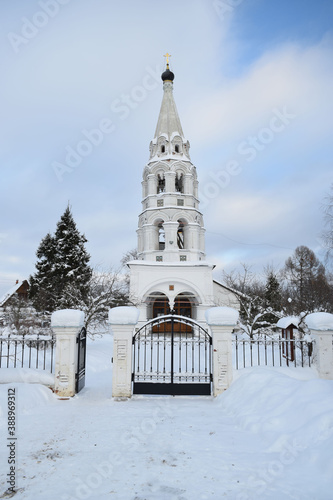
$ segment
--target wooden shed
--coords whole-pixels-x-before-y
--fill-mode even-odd
[[[294,362],[295,358],[295,341],[296,337],[295,334],[298,330],[298,326],[299,320],[296,316],[290,316],[288,317],[282,318],[277,322],[276,327],[281,329],[282,343],[282,355],[286,360],[288,366],[289,362]]]

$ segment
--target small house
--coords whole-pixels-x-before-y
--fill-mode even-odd
[[[4,308],[7,304],[8,305],[12,297],[15,296],[23,300],[27,300],[28,298],[29,284],[27,280],[23,280],[23,281],[16,280],[16,281],[15,285],[10,288],[0,299],[0,308]]]

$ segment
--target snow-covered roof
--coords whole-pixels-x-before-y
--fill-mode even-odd
[[[276,327],[283,329],[285,329],[289,327],[291,325],[295,325],[293,326],[297,327],[299,323],[299,318],[296,316],[289,316],[278,319],[280,320],[276,323]]]
[[[132,260],[126,263],[129,265],[138,265],[162,267],[210,267],[213,269],[215,265],[207,261],[201,260],[203,261],[185,261],[161,262],[155,261],[141,260]]]
[[[154,136],[154,138],[158,138],[162,136],[168,139],[174,134],[178,135],[183,138],[184,135],[176,106],[173,96],[172,86],[168,85],[164,86],[164,90],[162,102],[157,124]]]
[[[333,332],[333,314],[328,313],[324,312],[315,312],[317,313],[312,313],[307,316],[305,320],[307,325],[311,330],[316,330],[323,331],[332,330]]]
[[[158,162],[162,161],[173,160],[181,158],[181,161],[191,163],[191,161],[189,157],[182,151],[178,153],[173,152],[171,153],[164,153],[163,156],[158,156],[160,155],[156,154],[152,157],[150,159],[147,165],[151,166],[150,165],[151,163]]]
[[[171,134],[170,138],[171,142],[175,137],[181,137],[182,141],[185,142],[186,142],[186,141],[185,137],[180,135],[179,132],[175,131]]]
[[[240,297],[247,298],[249,297],[247,295],[220,282],[214,279],[213,282],[219,286],[224,288],[236,295]]]
[[[21,280],[23,281],[19,281],[4,294],[0,299],[0,307],[4,305],[7,300],[17,292],[17,291],[26,280]]]

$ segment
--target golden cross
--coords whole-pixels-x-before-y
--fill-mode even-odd
[[[171,56],[168,52],[163,56],[166,57],[166,62],[168,66],[169,64],[169,57],[171,57]]]

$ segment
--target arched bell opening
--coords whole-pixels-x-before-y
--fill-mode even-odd
[[[157,175],[157,194],[166,192],[165,191],[165,177],[163,172]]]
[[[159,222],[158,225],[158,249],[160,250],[164,250],[165,248],[165,232],[163,224],[163,222]]]
[[[181,219],[178,220],[177,238],[177,245],[179,249],[185,249],[186,247],[186,236],[185,238],[186,228],[187,222]]]
[[[182,172],[176,172],[175,184],[175,188],[176,192],[180,193],[184,193],[184,176]]]

